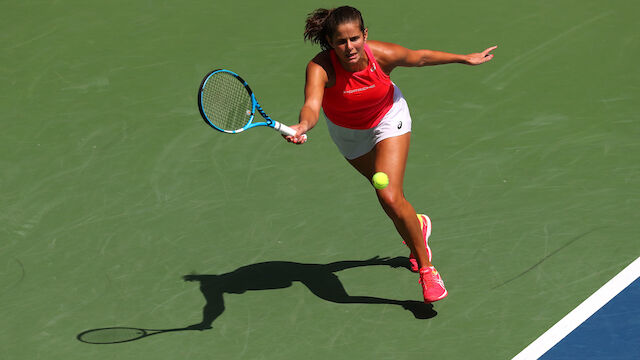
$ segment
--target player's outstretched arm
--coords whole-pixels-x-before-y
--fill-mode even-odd
[[[426,49],[416,50],[412,50],[396,44],[376,41],[370,41],[369,43],[376,55],[380,60],[381,65],[388,74],[392,69],[399,66],[406,67],[417,67],[456,63],[460,63],[470,65],[478,65],[491,60],[494,56],[491,52],[497,48],[497,46],[490,47],[479,53],[463,54],[458,54]]]
[[[327,81],[327,77],[326,72],[318,62],[317,58],[309,62],[306,71],[305,94],[305,101],[301,109],[299,117],[299,123],[290,127],[298,131],[295,137],[284,137],[290,142],[300,144],[306,142],[306,137],[302,137],[317,124],[321,109],[325,85]]]

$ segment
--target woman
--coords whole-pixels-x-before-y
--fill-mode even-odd
[[[304,35],[306,39],[318,44],[324,49],[309,62],[306,70],[305,101],[299,116],[299,124],[291,126],[297,131],[295,136],[285,137],[291,143],[302,144],[307,140],[305,134],[317,124],[321,108],[325,113],[330,134],[340,151],[351,165],[369,180],[375,172],[385,172],[389,178],[389,186],[375,191],[384,210],[411,251],[412,270],[419,273],[425,303],[443,299],[447,294],[442,278],[431,263],[431,253],[427,243],[431,230],[431,220],[425,215],[417,215],[413,207],[405,198],[403,192],[403,182],[410,141],[411,119],[407,105],[400,91],[391,81],[389,76],[393,69],[398,66],[411,67],[453,63],[477,65],[493,59],[491,52],[497,47],[491,47],[480,53],[461,55],[429,50],[410,50],[396,44],[367,40],[367,32],[360,12],[353,7],[344,6],[330,10],[317,9],[308,16]]]

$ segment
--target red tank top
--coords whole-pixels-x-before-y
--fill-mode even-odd
[[[324,89],[324,93],[322,105],[324,113],[334,124],[351,129],[368,129],[376,126],[393,105],[394,88],[389,76],[384,73],[376,61],[369,47],[365,42],[364,47],[369,63],[366,69],[355,72],[346,71],[338,60],[334,50],[330,49],[330,55],[335,75],[335,85]]]

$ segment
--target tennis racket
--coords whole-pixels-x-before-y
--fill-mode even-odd
[[[260,126],[267,126],[274,129],[287,136],[294,136],[297,131],[285,125],[270,118],[260,106],[248,84],[237,74],[229,70],[219,69],[210,72],[204,78],[198,91],[198,106],[203,119],[211,127],[224,133],[236,134],[248,129]],[[262,122],[255,121],[255,110],[266,120]]]
[[[79,341],[91,344],[113,344],[134,341],[150,336],[162,333],[187,330],[197,330],[192,328],[183,328],[159,330],[145,329],[126,327],[111,327],[109,328],[103,328],[87,330],[77,335]]]

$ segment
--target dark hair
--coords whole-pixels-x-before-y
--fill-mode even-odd
[[[316,9],[307,16],[304,34],[304,40],[309,40],[313,43],[318,44],[325,50],[332,48],[327,40],[327,37],[331,38],[339,25],[349,22],[359,22],[361,31],[364,32],[365,28],[361,13],[356,8],[349,6],[343,6],[333,9]]]

